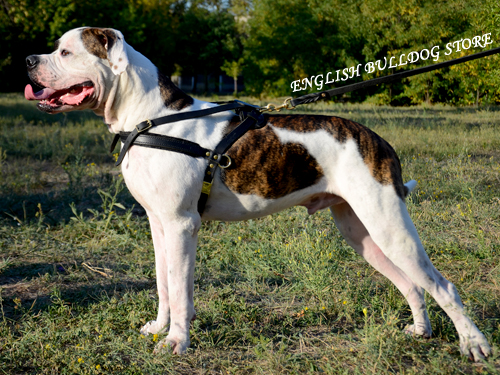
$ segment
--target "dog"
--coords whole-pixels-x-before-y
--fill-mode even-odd
[[[392,147],[369,129],[352,121],[335,117],[304,115],[269,115],[264,128],[247,131],[227,152],[232,161],[232,168],[218,169],[203,215],[197,210],[206,164],[205,160],[178,153],[138,146],[129,149],[121,165],[122,174],[130,192],[145,209],[149,218],[154,246],[159,304],[157,318],[144,325],[140,331],[144,335],[169,332],[156,349],[167,348],[176,354],[183,354],[190,345],[189,326],[195,315],[193,299],[197,235],[203,220],[234,221],[262,217],[296,205],[305,206],[310,214],[329,207],[337,226],[349,245],[377,270],[391,280],[407,300],[412,311],[414,324],[405,329],[408,334],[430,337],[432,332],[424,298],[424,290],[430,293],[452,320],[459,335],[461,352],[477,361],[489,355],[491,350],[485,337],[466,314],[455,286],[443,277],[432,264],[423,247],[405,204],[405,197],[417,184],[413,180],[405,185],[402,180],[400,162]],[[29,78],[43,90],[35,92],[30,84],[25,87],[25,99],[39,101],[38,108],[47,114],[88,109],[103,117],[111,133],[130,132],[139,123],[147,119],[212,107],[216,105],[192,98],[178,88],[145,57],[126,43],[121,32],[107,28],[84,27],[68,31],[57,41],[55,50],[50,54],[29,56],[26,60]],[[162,134],[195,142],[212,150],[225,134],[238,123],[233,112],[226,111],[208,116],[185,120],[149,129],[150,133]]]

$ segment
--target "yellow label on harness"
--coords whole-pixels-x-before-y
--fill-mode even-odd
[[[212,183],[211,183],[204,181],[203,183],[202,190],[201,192],[208,195],[210,194]]]

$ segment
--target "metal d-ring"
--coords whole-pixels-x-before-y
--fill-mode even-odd
[[[223,169],[225,169],[229,167],[232,163],[232,161],[230,157],[226,154],[223,154],[221,158],[221,163],[222,161],[222,157],[226,157],[227,159],[227,164],[225,165],[221,165],[223,164],[219,163],[219,167]]]

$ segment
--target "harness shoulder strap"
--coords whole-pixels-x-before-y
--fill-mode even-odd
[[[180,121],[189,119],[202,117],[221,112],[232,110],[241,110],[248,107],[253,107],[243,102],[235,100],[219,106],[194,111],[177,113],[175,114],[162,117],[152,120],[149,119],[138,124],[133,131],[128,134],[120,153],[115,166],[119,166],[123,160],[124,157],[129,148],[140,134],[155,126],[157,126]],[[112,145],[111,153],[115,146],[119,138],[115,135]]]

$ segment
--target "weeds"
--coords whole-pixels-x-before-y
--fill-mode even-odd
[[[148,220],[127,192],[107,153],[108,132],[98,119],[76,114],[49,118],[32,110],[29,104],[11,95],[0,98],[23,109],[0,118],[0,129],[10,128],[9,138],[0,136],[0,315],[0,373],[73,373],[272,374],[337,374],[396,373],[413,374],[500,373],[500,163],[498,123],[500,111],[464,108],[434,107],[391,108],[356,105],[319,104],[303,107],[306,112],[335,114],[367,124],[389,141],[400,155],[405,179],[417,179],[418,186],[406,203],[428,253],[437,268],[456,285],[468,311],[493,346],[493,355],[485,364],[472,364],[459,355],[457,334],[448,318],[431,298],[426,298],[434,333],[431,340],[415,339],[401,333],[411,319],[409,308],[397,289],[369,266],[346,244],[326,210],[309,217],[302,208],[293,208],[270,217],[234,223],[205,222],[200,230],[195,279],[195,307],[198,315],[191,328],[192,345],[187,356],[153,355],[153,348],[163,335],[143,336],[138,333],[141,326],[155,317],[157,306],[154,257]]]

